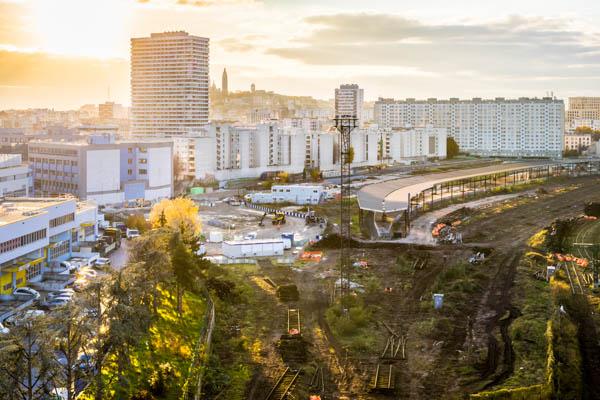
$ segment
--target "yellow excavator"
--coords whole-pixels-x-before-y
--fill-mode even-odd
[[[285,213],[278,211],[276,212],[265,212],[260,220],[258,225],[261,227],[265,226],[264,225],[264,219],[265,219],[267,215],[271,214],[273,215],[272,222],[273,225],[282,225],[286,223]]]

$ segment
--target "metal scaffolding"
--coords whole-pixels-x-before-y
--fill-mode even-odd
[[[351,165],[353,157],[353,150],[351,146],[351,131],[357,127],[358,123],[357,117],[353,115],[336,115],[334,120],[336,129],[340,132],[339,149],[340,175],[340,222],[339,226],[340,246],[340,303],[347,293],[350,281],[349,278],[350,265],[349,250],[347,242],[350,237],[350,230],[351,218],[350,189]]]

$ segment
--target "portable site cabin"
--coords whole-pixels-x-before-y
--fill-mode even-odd
[[[255,239],[251,240],[242,240],[224,241],[222,244],[222,249],[223,255],[229,258],[261,257],[283,255],[284,251],[284,241],[281,239]]]

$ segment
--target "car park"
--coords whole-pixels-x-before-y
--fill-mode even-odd
[[[95,266],[98,267],[109,265],[111,264],[111,260],[108,258],[102,257],[100,257],[95,260]]]
[[[18,287],[20,288],[16,288],[13,292],[13,296],[17,297],[18,298],[30,298],[39,299],[40,295],[39,292],[34,289],[27,287]]]
[[[79,270],[77,274],[79,277],[86,278],[96,278],[98,274],[97,271],[94,270],[89,268],[90,267],[86,267]]]
[[[54,298],[50,300],[48,300],[42,303],[42,307],[44,307],[50,309],[61,307],[69,303],[72,299],[72,297],[57,297],[59,298]]]
[[[44,316],[45,312],[42,310],[35,310],[27,310],[23,312],[18,313],[11,316],[6,319],[5,322],[8,325],[19,325],[24,322],[33,318]]]
[[[62,292],[53,292],[48,294],[46,300],[61,299],[72,299],[74,293]]]

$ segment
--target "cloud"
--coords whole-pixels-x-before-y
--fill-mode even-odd
[[[596,36],[571,29],[566,20],[513,16],[504,20],[487,23],[443,24],[428,24],[396,15],[370,14],[313,15],[304,19],[310,30],[310,34],[295,39],[287,46],[268,49],[266,53],[312,65],[338,65],[403,66],[446,76],[456,74],[463,76],[476,75],[486,78],[511,78],[543,77],[574,78],[591,77],[600,73],[600,40]],[[571,68],[572,64],[583,67]]]
[[[108,86],[116,98],[128,98],[127,92],[129,77],[128,64],[127,60],[113,59],[99,59],[79,57],[67,57],[51,55],[46,53],[29,53],[13,51],[0,50],[0,108],[19,106],[29,107],[49,105],[59,108],[75,107],[88,102],[100,102],[106,100]]]
[[[171,5],[190,6],[200,7],[219,6],[228,5],[249,4],[256,3],[258,0],[135,0],[139,3],[145,4],[152,3],[169,6]]]

